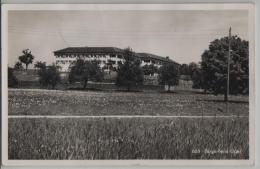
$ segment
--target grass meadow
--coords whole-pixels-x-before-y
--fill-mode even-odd
[[[92,118],[80,119],[49,119],[43,118],[41,119],[9,119],[9,130],[8,143],[9,159],[100,159],[248,159],[249,150],[248,139],[248,119],[196,119],[189,119],[175,118],[171,119],[159,118],[125,118],[121,119],[113,118],[100,118],[96,119]]]
[[[41,90],[17,90],[9,90],[8,105],[9,103],[9,115],[90,115],[94,116],[101,115],[168,115],[172,116],[185,115],[236,115],[248,115],[249,112],[248,97],[244,96],[232,96],[228,111],[227,112],[226,104],[223,100],[223,96],[219,95],[220,96],[186,93],[188,94],[170,93],[165,93],[121,92],[94,92],[88,91],[84,92],[76,91]]]
[[[218,96],[198,94],[158,93],[99,92],[95,92],[32,90],[19,90],[11,89],[9,92],[8,104],[9,108],[8,131],[8,153],[9,159],[79,159],[77,160],[94,159],[249,159],[249,144],[248,97],[242,96],[232,96],[229,105],[229,112],[226,108],[226,104],[222,101],[224,96]],[[147,118],[107,118],[103,117],[95,118],[91,117],[73,118],[9,118],[13,115],[64,115],[62,116],[71,115],[97,116],[106,115],[150,115],[159,117]],[[175,118],[163,118],[162,115],[179,116],[177,115],[194,116],[202,116],[197,118],[185,118],[181,117]],[[208,115],[219,116],[233,115],[235,117],[225,118],[216,117],[210,118],[203,118],[202,115],[204,116]]]

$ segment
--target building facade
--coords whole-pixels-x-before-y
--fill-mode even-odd
[[[100,67],[104,69],[104,70],[108,69],[108,65],[113,66],[111,67],[117,68],[119,64],[124,62],[124,50],[119,48],[113,47],[69,47],[60,50],[54,51],[56,65],[61,67],[61,72],[68,72],[71,65],[79,58],[85,60],[92,61],[96,60],[100,62]],[[134,53],[135,56],[140,58],[142,62],[141,61],[141,66],[153,64],[159,68],[161,66],[165,63],[171,62],[177,64],[178,66],[178,64],[167,57],[163,57],[148,53]]]

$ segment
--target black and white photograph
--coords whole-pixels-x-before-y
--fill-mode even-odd
[[[188,165],[186,160],[208,164],[213,161],[222,161],[216,165],[227,163],[251,165],[254,160],[254,83],[254,4],[232,4],[148,5],[133,4],[123,5],[86,4],[82,5],[28,5],[5,5],[2,9],[2,40],[3,44],[2,53],[2,123],[3,131],[2,154],[5,164],[44,164],[48,161],[61,165],[70,163],[81,164],[111,162],[127,164],[175,164]]]

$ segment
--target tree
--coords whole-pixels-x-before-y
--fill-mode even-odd
[[[185,64],[183,64],[181,65],[179,70],[181,75],[190,75],[189,65]]]
[[[53,65],[45,66],[40,67],[39,71],[38,72],[40,78],[39,79],[40,84],[44,86],[51,86],[53,90],[54,89],[56,85],[60,82],[61,78],[60,80],[60,74],[58,69],[59,69],[55,64],[51,64]]]
[[[18,81],[13,72],[13,68],[9,67],[8,68],[8,87],[14,87],[18,85]]]
[[[198,64],[194,62],[189,63],[191,64],[183,64],[181,65],[179,70],[181,75],[190,75],[188,76],[192,77],[193,72],[199,68]]]
[[[69,76],[69,82],[71,83],[75,82],[79,82],[83,83],[83,88],[85,89],[89,80],[98,81],[102,81],[104,76],[104,73],[100,67],[98,61],[85,61],[81,59],[79,59],[72,65],[71,66]]]
[[[203,77],[202,70],[199,68],[198,68],[194,70],[191,77],[193,84],[193,86],[192,87],[196,89],[200,89],[203,88]]]
[[[22,63],[18,61],[19,62],[16,62],[14,66],[14,70],[22,70],[23,68]]]
[[[199,65],[197,63],[193,62],[191,62],[188,66],[188,73],[192,78],[193,73],[199,69]]]
[[[117,71],[117,68],[113,66],[115,63],[115,61],[114,61],[110,59],[109,58],[107,65],[106,63],[106,68],[110,69],[109,70],[109,74],[110,72],[111,71]]]
[[[160,67],[159,72],[159,83],[164,85],[168,85],[168,91],[170,91],[170,87],[174,85],[177,85],[179,81],[179,70],[178,66],[177,66],[173,63],[168,63],[164,64],[164,65]]]
[[[35,68],[41,69],[46,67],[46,62],[37,61],[34,65]]]
[[[154,73],[158,73],[158,68],[152,64],[150,65],[144,65],[142,68],[144,75],[154,75]]]
[[[203,88],[203,76],[201,68],[199,64],[194,62],[191,62],[191,63],[187,65],[188,69],[188,74],[190,77],[193,83],[193,86],[192,87],[196,89],[200,89]]]
[[[202,55],[202,64],[201,62],[203,76],[204,86],[205,90],[212,92],[217,95],[218,94],[224,94],[225,101],[227,101],[227,61],[228,55],[229,37],[223,37],[223,38],[212,41],[209,46],[209,49],[204,51]],[[248,62],[249,54],[248,41],[243,40],[237,36],[233,36],[230,38],[231,42],[231,46],[230,67],[230,94],[248,93],[249,89],[249,71],[248,66],[249,68]]]
[[[34,56],[30,53],[32,52],[28,49],[26,49],[22,51],[23,55],[21,56],[19,56],[19,58],[20,62],[25,64],[26,68],[26,71],[28,69],[28,65],[32,63],[34,58]]]
[[[143,83],[143,72],[141,67],[141,63],[140,59],[134,56],[134,53],[131,48],[126,48],[124,51],[124,57],[125,61],[124,63],[119,65],[118,71],[117,80],[116,84],[119,86],[123,86],[127,87],[127,90],[130,91],[131,87],[136,86],[142,85]]]

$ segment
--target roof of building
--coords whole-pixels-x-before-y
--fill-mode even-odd
[[[179,64],[175,62],[169,58],[160,56],[154,54],[148,53],[137,53],[139,57],[144,58],[142,59],[149,58],[149,59],[152,58],[156,60],[159,60],[165,62],[172,62],[177,64]]]
[[[119,48],[113,47],[69,47],[60,50],[54,51],[54,54],[61,53],[123,53],[124,51],[124,50]],[[139,57],[143,59],[147,58],[151,59],[151,58],[165,62],[171,62],[177,64],[179,63],[177,63],[172,60],[168,58],[164,57],[149,53],[138,53],[134,52],[135,56]]]
[[[60,50],[54,51],[54,53],[119,53],[117,52],[122,53],[123,51],[123,50],[119,48],[113,47],[67,47],[69,48],[65,48]]]

